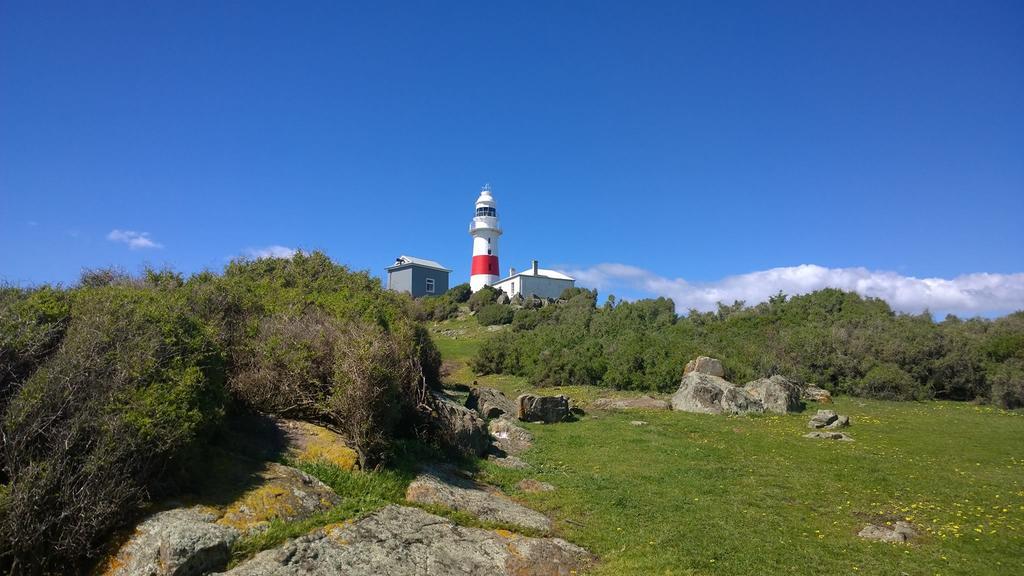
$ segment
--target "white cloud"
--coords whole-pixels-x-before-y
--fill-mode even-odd
[[[603,292],[626,289],[673,299],[679,312],[694,308],[702,311],[715,310],[717,302],[730,303],[740,299],[751,305],[764,301],[780,291],[791,296],[831,287],[883,299],[898,311],[917,313],[927,308],[934,312],[950,312],[963,315],[1007,313],[1024,308],[1024,273],[1008,274],[979,273],[962,275],[951,279],[910,277],[887,271],[874,271],[863,268],[826,268],[815,264],[776,268],[728,277],[712,282],[689,282],[681,278],[667,278],[641,268],[617,263],[606,263],[587,268],[564,271],[576,278],[581,286],[597,288]]]
[[[107,235],[107,239],[111,241],[124,243],[128,245],[130,249],[148,249],[163,248],[163,245],[151,240],[149,232],[142,232],[114,229]]]
[[[247,257],[255,259],[270,258],[290,258],[296,254],[297,250],[292,248],[278,245],[272,245],[260,248],[249,248],[243,251]]]

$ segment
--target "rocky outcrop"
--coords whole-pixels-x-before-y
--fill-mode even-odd
[[[230,558],[231,546],[240,535],[237,529],[216,524],[219,513],[216,509],[197,507],[174,509],[153,514],[137,526],[134,533],[109,563],[103,574],[109,576],[190,576],[219,570],[226,566]]]
[[[228,572],[232,576],[325,576],[341,574],[348,576],[421,576],[434,574],[456,576],[567,576],[581,571],[594,560],[586,550],[560,539],[526,537],[502,530],[488,530],[458,526],[451,521],[420,509],[393,505],[384,508],[357,522],[329,528],[293,540],[278,548],[262,552]]]
[[[111,576],[190,576],[210,573],[224,568],[230,559],[231,546],[240,536],[259,533],[267,528],[272,520],[295,521],[310,517],[339,503],[340,499],[330,488],[314,478],[293,468],[271,462],[256,474],[254,486],[223,508],[204,506],[171,509],[150,516],[137,526],[134,533],[118,550],[109,562],[104,574]]]
[[[265,530],[273,520],[292,521],[304,519],[333,507],[341,501],[333,490],[315,478],[297,469],[271,462],[265,469],[258,474],[259,482],[255,487],[247,491],[238,499],[227,506],[217,524],[237,529],[244,534],[255,533]]]
[[[465,405],[469,409],[474,410],[481,416],[485,418],[498,418],[504,416],[511,417],[515,417],[517,412],[516,403],[503,394],[501,391],[491,388],[481,387],[475,387],[471,389]]]
[[[493,446],[501,452],[505,454],[518,455],[532,447],[533,443],[533,435],[528,431],[517,425],[512,421],[506,418],[492,419],[488,424],[488,428],[492,441]]]
[[[801,397],[801,389],[798,384],[780,375],[774,375],[768,378],[762,378],[748,383],[742,388],[762,403],[765,411],[782,414],[802,411],[805,407]]]
[[[683,373],[684,376],[693,372],[700,373],[723,378],[725,374],[724,369],[721,363],[718,359],[712,358],[705,356],[701,356],[690,361],[685,365]]]
[[[831,431],[813,431],[804,435],[804,437],[811,438],[847,441],[853,441],[853,438],[843,433]]]
[[[480,484],[451,467],[434,466],[427,468],[414,479],[407,489],[406,499],[411,502],[440,505],[459,511],[465,512],[485,521],[506,524],[543,532],[550,531],[551,521],[544,515],[519,504],[513,501],[496,488]]]
[[[801,398],[806,401],[813,401],[822,404],[832,404],[832,397],[829,391],[818,387],[814,385],[807,385],[802,388]]]
[[[592,402],[588,407],[601,410],[668,410],[672,407],[669,402],[644,395],[636,398],[600,398]]]
[[[433,392],[431,396],[433,407],[431,418],[435,434],[441,442],[455,451],[467,456],[482,456],[487,450],[490,443],[485,424],[475,411],[455,403],[439,392]]]
[[[836,429],[846,427],[850,425],[850,420],[848,416],[842,415],[838,415],[835,411],[829,410],[818,410],[808,423],[808,428],[817,429]]]
[[[533,422],[554,423],[566,420],[569,415],[569,400],[565,395],[553,396],[539,396],[531,394],[522,394],[516,399],[517,411],[517,418],[522,421]]]
[[[918,535],[912,524],[904,521],[898,521],[890,526],[882,526],[871,524],[864,527],[857,535],[864,539],[876,541],[899,543],[904,543],[914,538]]]
[[[690,372],[683,377],[679,389],[671,398],[672,409],[680,411],[717,414],[726,413],[738,414],[763,412],[764,408],[760,401],[742,388],[738,387],[719,377],[698,372]]]

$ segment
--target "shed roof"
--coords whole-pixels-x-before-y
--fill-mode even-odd
[[[401,255],[396,259],[395,263],[386,269],[390,270],[409,265],[415,265],[439,270],[449,272],[451,271],[438,262],[430,260],[405,255]]]

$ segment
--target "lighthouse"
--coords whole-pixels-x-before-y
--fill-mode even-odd
[[[475,292],[498,281],[499,277],[498,246],[498,239],[502,233],[496,211],[495,203],[489,185],[484,185],[475,204],[475,214],[468,231],[473,238],[473,252],[470,282],[471,291]]]

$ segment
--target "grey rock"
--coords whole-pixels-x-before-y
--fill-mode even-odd
[[[552,484],[532,479],[523,479],[516,486],[520,491],[529,493],[550,492],[555,490],[555,488]]]
[[[763,378],[747,383],[743,388],[751,395],[761,401],[765,411],[782,414],[801,411],[805,408],[801,396],[801,389],[798,384],[780,375],[774,375],[768,378]]]
[[[813,401],[822,404],[832,404],[832,397],[829,391],[818,387],[814,385],[807,385],[802,388],[801,398],[806,401]]]
[[[638,427],[648,425],[648,422],[644,421],[635,420],[630,422],[631,426],[636,426]]]
[[[507,397],[500,391],[492,388],[482,387],[472,387],[466,402],[466,407],[475,411],[481,416],[485,418],[497,418],[503,416],[515,417],[516,413],[516,406],[515,402]]]
[[[214,511],[198,507],[173,509],[153,514],[138,525],[134,534],[120,549],[106,574],[112,576],[190,576],[209,573],[226,567],[230,558],[231,547],[240,534],[236,529],[214,523],[220,515]]]
[[[600,398],[594,401],[590,404],[590,408],[605,410],[629,410],[633,409],[646,410],[668,410],[672,408],[669,402],[644,395],[636,398]]]
[[[835,432],[814,431],[803,435],[807,438],[812,438],[836,440],[847,441],[854,441],[853,438],[843,433]]]
[[[819,429],[824,428],[838,419],[838,414],[831,410],[818,410],[808,423],[808,428]]]
[[[858,534],[859,537],[869,540],[896,543],[904,543],[914,538],[918,535],[914,527],[910,523],[903,521],[897,521],[890,527],[871,524],[864,527]]]
[[[263,532],[274,520],[291,521],[303,520],[336,505],[342,501],[334,491],[319,480],[297,469],[275,463],[269,463],[256,476],[257,482],[236,500],[225,507],[222,516],[217,520],[218,524],[233,527],[245,535]]]
[[[484,454],[489,446],[490,442],[484,421],[473,411],[452,401],[439,392],[432,392],[433,415],[432,422],[435,433],[444,444],[464,455],[471,456],[479,456]]]
[[[685,365],[683,374],[684,376],[692,372],[702,373],[721,378],[724,378],[724,369],[721,363],[718,359],[712,358],[705,356],[701,356],[690,361]]]
[[[532,447],[533,443],[533,435],[528,431],[517,425],[512,421],[506,418],[500,418],[489,421],[488,428],[494,446],[506,454],[518,455]]]
[[[564,421],[570,414],[569,400],[565,395],[553,396],[539,396],[532,394],[522,394],[516,399],[517,409],[517,416],[519,420],[530,422],[537,422],[552,423]]]
[[[502,291],[497,298],[496,303],[500,305],[506,305],[510,303],[510,298],[506,292]]]
[[[833,421],[824,427],[827,429],[836,429],[850,426],[850,420],[849,416],[844,415],[840,415]]]
[[[742,388],[737,387],[721,378],[716,376],[694,371],[687,374],[683,377],[678,391],[672,396],[671,403],[673,409],[679,411],[716,414],[729,413],[739,414],[764,412],[764,408],[760,401]]]
[[[432,466],[424,469],[407,488],[406,499],[411,502],[442,505],[452,509],[468,513],[482,520],[503,523],[544,532],[551,530],[551,521],[546,516],[513,501],[496,488],[479,484],[450,467]]]
[[[390,505],[354,523],[316,532],[293,540],[278,548],[262,552],[228,572],[232,576],[332,576],[342,574],[346,576],[414,576],[437,575],[466,576],[564,576],[584,570],[594,559],[587,551],[564,540],[552,538],[530,538],[507,532],[464,527],[420,509]]]
[[[526,469],[529,465],[519,457],[512,455],[491,453],[487,455],[487,459],[500,467],[508,469]]]

